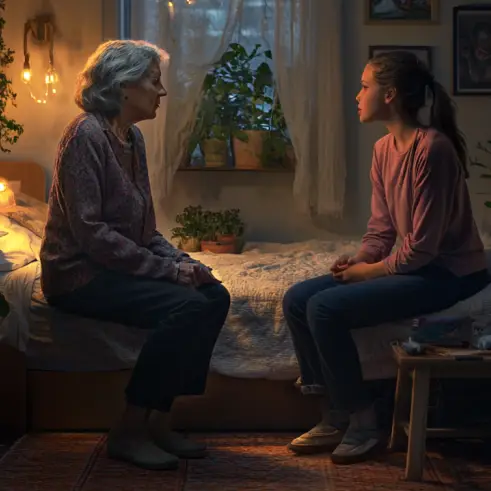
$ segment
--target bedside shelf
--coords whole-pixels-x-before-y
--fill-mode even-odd
[[[176,169],[180,172],[232,172],[267,173],[294,173],[294,169],[282,168],[262,168],[252,169],[229,167],[201,167],[197,166],[195,167],[184,167]]]

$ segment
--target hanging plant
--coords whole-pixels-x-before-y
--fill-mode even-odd
[[[5,153],[10,153],[10,149],[6,147],[15,144],[20,136],[23,132],[23,126],[12,119],[9,119],[6,114],[6,108],[9,103],[15,107],[16,94],[12,88],[12,80],[7,77],[5,71],[12,63],[14,59],[14,51],[6,47],[3,37],[3,31],[5,24],[5,20],[3,16],[5,9],[5,0],[0,0],[0,64],[1,68],[0,75],[0,150]]]

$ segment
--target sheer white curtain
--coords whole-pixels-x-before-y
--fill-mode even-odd
[[[271,46],[278,91],[296,155],[297,163],[294,185],[294,197],[300,209],[306,213],[336,217],[342,216],[344,206],[346,171],[345,148],[345,126],[343,104],[341,38],[341,0],[265,0],[268,5],[266,12],[269,20],[265,35]]]
[[[132,36],[146,39],[164,48],[170,55],[168,66],[163,70],[164,80],[170,94],[159,113],[157,120],[143,126],[147,141],[150,172],[156,204],[169,195],[175,171],[179,166],[187,149],[184,144],[192,130],[201,93],[200,88],[207,71],[226,49],[230,42],[237,41],[250,48],[259,42],[273,51],[273,68],[277,82],[278,91],[297,159],[293,191],[295,200],[300,209],[308,214],[338,217],[342,215],[344,203],[346,170],[345,153],[345,124],[343,110],[341,43],[341,0],[177,0],[173,2],[149,0],[136,0]]]
[[[158,45],[168,53],[169,59],[162,65],[163,81],[168,93],[155,120],[141,125],[146,138],[149,171],[154,199],[157,205],[170,194],[174,175],[186,155],[188,139],[193,129],[201,94],[201,87],[207,72],[226,50],[237,27],[237,23],[242,11],[243,0],[176,0],[172,1],[138,0],[133,2],[132,38],[145,39]]]

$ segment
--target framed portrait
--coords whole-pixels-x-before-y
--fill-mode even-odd
[[[470,5],[455,7],[453,11],[453,94],[458,95],[491,95],[491,5]]]
[[[395,51],[408,51],[414,53],[428,68],[431,72],[433,70],[432,49],[430,46],[421,46],[393,45],[389,46],[383,45],[378,45],[374,46],[369,46],[369,59],[376,55],[384,52]]]
[[[364,0],[366,7],[366,24],[430,24],[439,22],[439,0]]]

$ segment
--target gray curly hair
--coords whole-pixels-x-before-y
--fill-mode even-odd
[[[92,113],[100,113],[107,117],[114,117],[120,113],[122,97],[121,85],[127,83],[138,83],[146,74],[153,63],[159,63],[166,60],[166,53],[154,45],[144,41],[126,40],[115,40],[102,43],[89,58],[84,68],[78,76],[76,84],[75,102],[82,110]]]

